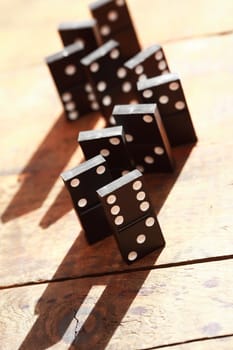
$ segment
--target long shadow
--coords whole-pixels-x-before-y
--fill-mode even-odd
[[[141,288],[151,269],[161,252],[157,251],[129,266],[122,261],[112,236],[90,247],[86,242],[83,233],[81,232],[59,267],[37,304],[35,312],[38,316],[37,320],[20,347],[20,350],[27,350],[33,348],[40,350],[47,349],[60,342],[65,343],[68,349],[105,349]],[[176,171],[172,174],[158,175],[147,175],[146,179],[149,191],[152,195],[156,213],[162,208],[163,204],[174,185],[192,149],[192,144],[174,149],[174,153],[177,165]],[[96,300],[92,297],[87,303],[86,298],[95,286],[103,286],[103,290]],[[90,271],[95,271],[90,278],[74,278],[82,275],[82,267],[87,263],[91,266]],[[110,265],[119,272],[103,276],[104,272],[101,268],[102,262],[104,266]],[[63,207],[70,208],[68,196],[63,198]],[[57,205],[57,210],[62,214],[65,209]],[[136,310],[139,314],[144,310]],[[114,247],[116,253],[112,254]],[[133,272],[135,269],[140,272]]]
[[[79,130],[84,130],[87,124],[90,129],[96,124],[99,116],[96,114],[89,115],[69,124],[65,119],[64,115],[62,114],[55,123],[50,131],[46,136],[35,153],[34,154],[19,176],[22,182],[20,188],[14,196],[10,203],[5,210],[1,218],[3,222],[7,222],[13,219],[21,216],[39,208],[40,208],[61,172],[78,146],[76,140]]]

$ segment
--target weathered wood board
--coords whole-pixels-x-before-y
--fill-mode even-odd
[[[233,274],[233,261],[221,261],[187,266],[98,277],[9,289],[0,291],[1,337],[0,345],[7,350],[50,349],[126,349],[130,350],[151,348],[203,338],[208,338],[227,335],[232,333],[233,314],[233,296],[232,292]],[[233,346],[232,338],[228,338],[228,350]]]

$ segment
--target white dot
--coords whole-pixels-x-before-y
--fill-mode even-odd
[[[116,199],[116,196],[114,195],[110,195],[106,198],[108,199],[106,200],[109,205],[110,203],[110,205],[115,203]]]
[[[120,211],[120,207],[118,205],[114,205],[111,209],[111,214],[113,215],[117,215]]]
[[[138,65],[137,67],[136,65],[135,72],[138,76],[139,75],[143,73],[144,69],[145,68],[141,65]]]
[[[153,117],[150,115],[144,115],[143,118],[144,122],[149,123],[151,123],[153,121]]]
[[[138,201],[144,200],[144,199],[146,195],[144,191],[141,191],[137,193],[136,197]]]
[[[125,2],[124,0],[116,0],[116,5],[120,7],[120,6],[124,6]]]
[[[78,201],[78,206],[83,208],[84,207],[87,205],[87,201],[86,198],[83,198]]]
[[[95,94],[91,93],[90,92],[87,96],[87,99],[90,101],[95,101],[96,99],[96,98]]]
[[[132,188],[133,186],[133,190],[137,191],[138,190],[142,187],[142,182],[139,180],[138,180],[134,182]]]
[[[114,221],[117,226],[121,225],[124,221],[124,217],[120,215],[116,217]]]
[[[165,60],[161,60],[158,64],[159,71],[160,69],[161,71],[165,69],[167,66]]]
[[[114,22],[112,21],[116,21],[118,18],[118,12],[114,10],[113,10],[109,12],[107,16],[108,20]]]
[[[93,90],[91,85],[90,84],[86,84],[85,87],[85,91],[88,92],[92,92]]]
[[[110,152],[108,149],[102,149],[100,152],[101,155],[105,157],[109,156]]]
[[[156,220],[152,217],[148,217],[145,222],[145,226],[150,227],[154,225],[155,221]]]
[[[74,102],[69,102],[65,104],[65,108],[67,111],[71,111],[75,110],[76,106]]]
[[[143,97],[147,98],[151,98],[153,95],[153,91],[149,89],[145,90],[143,92]]]
[[[177,110],[181,110],[185,108],[185,103],[182,101],[178,101],[175,103],[175,107]]]
[[[162,147],[158,147],[158,146],[154,148],[154,153],[158,155],[163,155],[164,153],[164,149]]]
[[[104,36],[106,36],[110,34],[111,30],[111,28],[107,25],[103,25],[100,29],[100,33]]]
[[[179,89],[179,87],[180,87],[178,82],[174,82],[169,84],[169,89],[173,91],[175,91]]]
[[[98,82],[97,86],[97,90],[101,92],[105,90],[107,86],[106,82],[105,81],[101,81],[99,82]]]
[[[163,95],[159,97],[159,102],[162,104],[167,104],[169,100],[168,96],[164,95]]]
[[[71,76],[75,74],[76,73],[76,69],[75,65],[69,64],[71,65],[66,66],[65,70],[65,74]]]
[[[132,84],[129,82],[127,81],[123,83],[122,86],[122,90],[125,94],[126,93],[130,92],[132,88]]]
[[[120,143],[120,139],[116,137],[112,137],[114,138],[110,138],[109,141],[112,145],[119,145]]]
[[[143,211],[143,212],[148,210],[150,206],[149,202],[145,201],[141,203],[140,206],[140,210]]]
[[[62,99],[64,102],[68,102],[68,101],[72,100],[72,94],[68,92],[66,92],[62,94]]]
[[[129,261],[133,261],[136,260],[137,256],[138,256],[137,252],[133,251],[131,251],[128,255],[128,259]]]
[[[142,173],[144,173],[145,170],[143,166],[141,165],[137,165],[136,168]]]
[[[91,102],[91,108],[94,110],[98,110],[99,108],[99,104],[97,102],[93,102],[92,104]]]
[[[146,235],[144,234],[139,234],[136,239],[137,243],[139,244],[143,244],[146,240]]]
[[[126,137],[126,141],[129,142],[133,142],[134,139],[132,135],[130,134],[126,134],[125,137]]]
[[[76,38],[74,41],[74,43],[76,43],[80,45],[85,46],[85,41],[81,38]]]
[[[163,58],[163,54],[162,51],[157,51],[155,54],[155,59],[159,61],[160,60]]]
[[[78,187],[80,183],[79,179],[77,178],[73,178],[75,179],[72,179],[70,183],[71,187]]]
[[[106,169],[105,166],[101,165],[97,167],[96,172],[99,176],[100,175],[104,173]]]
[[[154,162],[154,158],[150,156],[148,156],[144,157],[144,159],[145,163],[149,164],[153,164]]]
[[[125,78],[125,77],[127,74],[127,72],[125,68],[121,67],[117,70],[117,77],[121,79]]]
[[[120,53],[118,49],[113,49],[110,53],[110,57],[113,59],[117,59],[119,57]]]
[[[75,120],[78,119],[79,115],[78,111],[73,111],[68,114],[68,118],[71,120]]]
[[[102,102],[104,106],[108,106],[111,105],[112,100],[110,96],[108,95],[107,95],[103,97]]]
[[[141,74],[138,78],[139,81],[142,81],[147,79],[147,75],[145,74]]]
[[[99,64],[97,62],[93,62],[90,66],[90,70],[93,72],[97,72],[99,69]]]
[[[136,99],[132,99],[134,100],[130,100],[129,104],[138,104],[140,102]]]

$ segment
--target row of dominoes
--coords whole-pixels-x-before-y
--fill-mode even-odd
[[[62,51],[47,58],[47,62],[62,100],[68,120],[73,120],[94,110],[100,110],[107,122],[108,127],[97,130],[87,130],[79,133],[78,140],[86,159],[81,165],[60,174],[71,196],[74,208],[84,229],[88,243],[94,243],[114,233],[121,253],[126,262],[131,262],[164,245],[165,242],[146,190],[142,173],[172,171],[174,167],[171,147],[197,141],[196,136],[179,77],[175,73],[170,73],[164,53],[160,45],[154,45],[141,51],[126,3],[122,0],[99,0],[89,6],[95,19],[89,21],[74,23],[64,23],[59,26],[59,32],[65,47]]]

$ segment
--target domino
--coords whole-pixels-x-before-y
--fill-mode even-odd
[[[106,43],[86,56],[81,60],[81,64],[85,67],[88,78],[99,103],[101,112],[109,124],[111,124],[110,117],[114,105],[120,103],[130,103],[134,101],[138,102],[139,94],[136,87],[136,80],[133,80],[131,75],[124,66],[124,61],[121,54],[121,49],[119,43],[114,40],[111,40]]]
[[[129,155],[127,148],[124,132],[122,126],[116,126],[107,128],[85,131],[81,131],[78,136],[78,142],[83,152],[86,159],[92,158],[94,155],[100,154],[105,157],[113,179],[114,179],[131,170],[134,168],[133,162]]]
[[[122,125],[125,132],[129,152],[139,170],[144,173],[157,172],[169,172],[174,170],[174,162],[169,141],[165,130],[156,104],[151,104],[122,105],[117,105],[114,107],[112,115],[117,125]]]
[[[84,48],[85,55],[94,50],[99,46],[103,44],[97,27],[97,23],[95,19],[90,19],[88,20],[72,22],[63,22],[59,24],[58,28],[58,32],[62,41],[63,45],[66,46],[70,45],[74,43],[81,43]]]
[[[155,44],[151,46],[142,50],[125,62],[124,66],[134,74],[137,78],[137,80],[142,80],[148,78],[150,78],[164,74],[166,74],[170,72],[168,64],[163,49],[160,45]]]
[[[140,51],[140,46],[132,20],[125,0],[97,0],[89,5],[89,8],[93,17],[97,20],[101,37],[104,42],[114,39],[120,42],[120,44],[123,49],[122,53],[125,59],[130,57],[134,54]],[[130,42],[130,45],[127,44]]]
[[[50,56],[46,57],[46,62],[53,78],[56,86],[59,92],[67,88],[86,82],[87,77],[86,76],[85,71],[80,63],[81,58],[85,55],[84,46],[82,43],[76,43],[66,47],[62,50]]]
[[[84,67],[81,65],[80,60],[85,54],[84,45],[80,42],[68,46],[59,52],[46,58],[46,62],[54,81],[58,93],[66,114],[67,120],[72,121],[88,113],[99,110],[99,105],[95,94],[92,87],[88,82],[88,79]]]
[[[160,114],[171,145],[172,146],[177,146],[183,144],[197,142],[197,137],[193,125],[180,80],[177,74],[169,73],[160,76],[138,81],[137,86],[139,92],[144,103],[157,103]]]
[[[97,193],[101,202],[112,229],[120,251],[123,258],[127,263],[131,263],[136,260],[143,257],[156,249],[163,247],[166,244],[152,206],[144,183],[143,176],[138,170],[134,170],[97,190]]]
[[[112,177],[107,165],[106,161],[101,155],[97,155],[75,167],[62,173],[61,177],[68,191],[77,215],[84,230],[87,241],[91,244],[103,239],[111,234],[111,229],[105,216],[105,214],[101,205],[96,191],[99,187],[103,186],[112,181]]]

